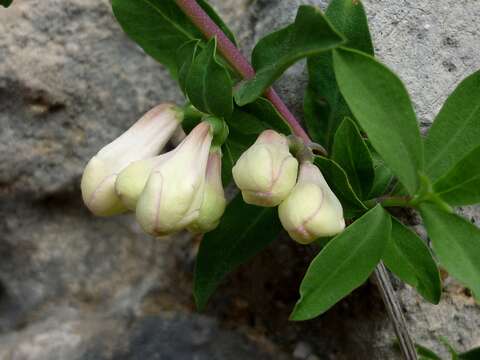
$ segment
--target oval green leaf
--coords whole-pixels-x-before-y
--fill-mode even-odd
[[[313,318],[323,313],[341,299],[365,282],[381,258],[385,246],[388,242],[391,230],[391,219],[381,206],[377,205],[347,228],[344,232],[338,235],[329,242],[315,258],[310,265],[300,287],[300,297],[291,316],[291,320],[305,320]]]
[[[254,101],[263,94],[266,89],[289,67],[299,60],[331,49],[341,45],[344,41],[343,37],[334,29],[318,7],[304,5],[299,7],[294,23],[276,32],[270,34],[260,40],[255,47],[252,54],[252,64],[256,71],[255,77],[243,83],[234,95],[237,104],[244,105]]]
[[[323,145],[330,150],[336,129],[346,116],[352,116],[350,111],[338,88],[334,72],[331,51],[307,58],[307,63],[309,78],[309,85],[304,100],[305,123],[313,139]],[[331,0],[325,14],[335,28],[346,37],[347,41],[344,46],[356,49],[372,55],[374,51],[364,7],[360,1],[344,0]]]
[[[469,153],[480,145],[480,71],[478,71],[462,81],[446,101],[428,133],[425,142],[425,154],[426,164],[425,169],[426,173],[434,181],[449,171]]]
[[[480,146],[479,146],[468,154],[453,167],[447,174],[440,178],[438,180],[434,185],[434,190],[444,200],[453,206],[470,205],[480,203]]]
[[[406,89],[398,77],[386,67],[370,56],[355,50],[340,49],[333,52],[334,66],[337,81],[341,92],[359,124],[365,130],[372,145],[385,161],[406,188],[410,194],[414,194],[419,185],[419,173],[423,167],[423,146],[414,111]]]
[[[349,118],[345,118],[336,131],[332,151],[332,159],[338,163],[346,172],[350,183],[354,191],[359,195],[360,199],[366,199],[370,193],[375,175],[372,157],[369,150],[358,129],[354,122]]]
[[[227,69],[222,66],[216,59],[216,39],[213,37],[194,59],[191,65],[186,82],[186,93],[191,103],[198,109],[203,112],[221,117],[229,117],[233,110],[232,80]]]
[[[480,295],[480,229],[465,219],[455,214],[445,212],[432,204],[425,203],[420,205],[421,214],[432,242],[433,249],[438,258],[440,263],[452,276],[471,289],[477,299]]]
[[[434,304],[438,304],[441,294],[441,282],[439,272],[435,261],[428,247],[420,237],[397,220],[393,218],[392,225],[392,231],[390,240],[385,249],[383,256],[383,260],[388,269],[398,276],[402,280],[412,286],[428,301]]]

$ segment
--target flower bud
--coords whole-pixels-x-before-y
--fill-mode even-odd
[[[193,223],[189,225],[188,229],[195,233],[206,233],[216,228],[225,210],[226,202],[221,176],[221,158],[222,156],[220,148],[212,148],[208,160],[204,187],[203,190],[203,200],[199,212],[198,218]]]
[[[181,230],[198,218],[203,199],[203,189],[210,146],[212,141],[211,127],[208,123],[202,122],[194,128],[178,147],[170,152],[167,159],[154,167],[140,196],[136,208],[136,218],[146,233],[153,235],[161,236]]]
[[[242,192],[242,195],[245,202],[250,204],[269,207],[275,206],[285,199],[294,186],[297,177],[298,165],[298,161],[290,154],[289,149],[288,142],[286,137],[272,130],[266,130],[260,134],[255,143],[241,155],[232,170],[235,183]]]
[[[341,204],[326,182],[318,167],[309,162],[305,162],[300,165],[299,178],[297,183],[291,192],[285,200],[279,207],[279,214],[280,220],[284,228],[294,240],[302,244],[307,244],[320,237],[332,236],[341,232],[345,227],[345,222],[343,216],[343,210]]]
[[[127,210],[121,202],[115,191],[115,184],[117,176],[124,168],[134,161],[151,157],[159,153],[180,123],[182,119],[181,113],[171,104],[161,104],[149,111],[123,134],[115,140],[101,149],[89,162],[84,171],[81,183],[81,189],[84,202],[91,212],[100,216],[105,216],[117,214]]]

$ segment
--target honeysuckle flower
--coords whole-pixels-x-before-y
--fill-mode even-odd
[[[203,199],[197,219],[187,227],[189,230],[195,233],[204,233],[215,229],[218,225],[221,217],[225,210],[226,204],[226,200],[222,183],[221,174],[221,161],[222,155],[219,147],[212,148],[208,160],[203,191]]]
[[[345,221],[343,215],[343,210],[341,204],[326,182],[318,167],[309,162],[305,162],[300,165],[299,176],[297,183],[289,195],[279,206],[279,214],[280,220],[284,228],[294,240],[302,244],[308,244],[320,237],[333,236],[343,231],[345,227]]]
[[[122,203],[130,210],[135,210],[139,198],[153,169],[171,156],[173,152],[169,152],[158,156],[132,162],[118,174],[115,184],[115,190]]]
[[[85,204],[94,215],[107,216],[116,214],[126,211],[126,207],[121,202],[115,191],[115,184],[117,176],[124,168],[134,161],[151,157],[159,153],[179,125],[182,120],[182,113],[172,104],[161,104],[150,110],[124,133],[112,142],[101,149],[89,162],[84,171],[81,183],[82,196]]]
[[[138,200],[136,208],[136,219],[147,234],[159,236],[175,232],[185,228],[198,218],[203,199],[203,190],[210,146],[212,141],[212,135],[211,126],[206,122],[202,122],[193,129],[177,148],[171,151],[167,159],[154,167]]]
[[[241,155],[232,170],[235,183],[241,191],[244,201],[250,204],[269,207],[275,206],[281,203],[287,196],[294,186],[296,181],[298,168],[298,161],[290,154],[289,150],[288,141],[286,137],[272,130],[266,130],[260,134],[255,143]]]

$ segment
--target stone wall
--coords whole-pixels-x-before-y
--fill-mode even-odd
[[[192,271],[197,241],[185,235],[159,241],[144,235],[129,215],[109,219],[93,218],[82,205],[78,185],[84,164],[99,148],[116,137],[149,108],[162,101],[181,101],[180,93],[163,68],[148,57],[123,34],[113,18],[108,0],[18,0],[7,10],[0,10],[0,359],[58,360],[145,359],[399,359],[393,347],[394,335],[374,285],[366,284],[322,317],[305,323],[289,323],[286,318],[297,297],[297,286],[313,253],[283,238],[231,277],[214,297],[205,314],[195,313],[191,293]],[[422,127],[427,128],[445,99],[463,77],[480,68],[480,2],[473,0],[452,1],[442,0],[365,0],[378,56],[401,76],[414,100]],[[463,289],[447,278],[442,302],[437,307],[427,304],[408,287],[397,283],[397,290],[416,341],[444,351],[435,338],[443,334],[461,349],[480,346],[480,309]],[[292,20],[299,3],[316,3],[323,7],[326,1],[272,0],[216,0],[212,2],[237,34],[246,55],[257,39]],[[301,97],[306,81],[302,62],[287,72],[276,86],[293,110],[301,115]],[[463,212],[474,221],[480,221],[480,211],[470,207]]]

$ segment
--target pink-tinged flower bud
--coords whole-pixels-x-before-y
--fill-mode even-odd
[[[266,130],[260,134],[255,143],[241,155],[232,170],[235,183],[241,191],[244,201],[250,204],[269,207],[275,206],[281,203],[287,196],[294,186],[296,181],[298,168],[298,161],[290,154],[287,137],[272,130]]]
[[[220,148],[212,148],[208,160],[205,182],[203,190],[203,199],[197,219],[191,223],[188,227],[189,230],[195,233],[205,233],[215,229],[218,225],[226,207],[226,200],[222,183],[221,174],[221,160],[222,156]]]
[[[159,153],[181,122],[183,115],[176,107],[170,104],[161,104],[149,111],[123,134],[115,140],[100,150],[89,162],[84,171],[81,183],[82,196],[85,204],[94,215],[105,216],[112,215],[127,211],[115,191],[115,184],[117,176],[124,168],[134,161],[151,157]]]
[[[300,165],[299,177],[297,183],[290,194],[279,207],[279,214],[280,220],[284,228],[294,240],[302,244],[308,244],[320,237],[333,236],[343,231],[345,227],[345,221],[343,217],[343,210],[341,204],[326,182],[318,167],[309,162],[305,162]]]
[[[167,160],[154,167],[138,200],[136,211],[137,220],[147,234],[159,236],[169,234],[185,228],[198,218],[203,199],[203,189],[210,146],[212,141],[212,133],[210,125],[203,121],[193,129],[177,148],[173,150]]]

